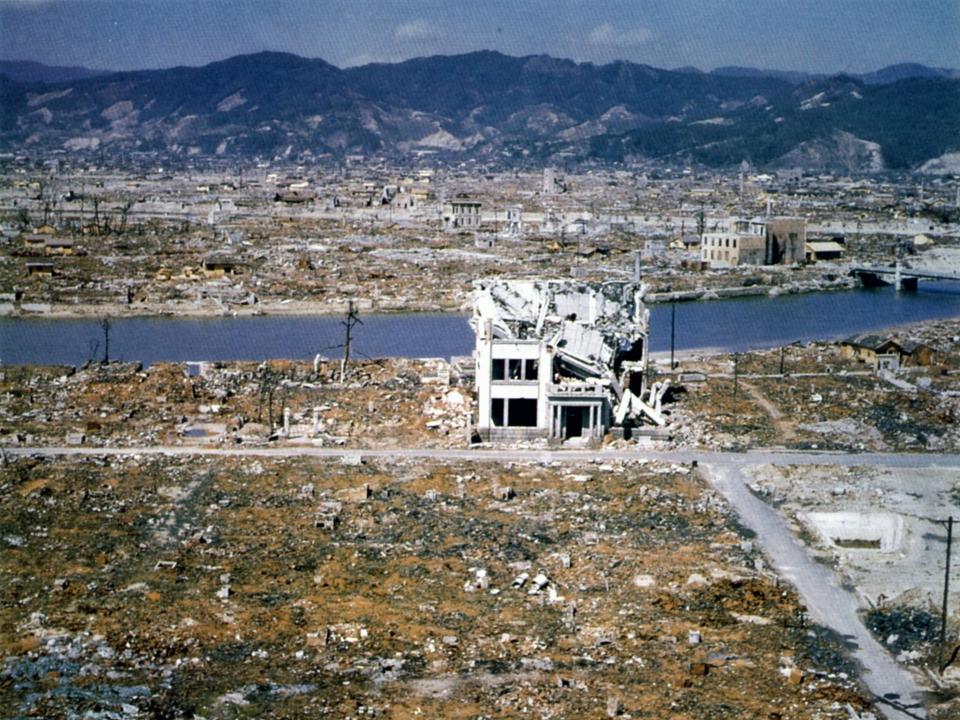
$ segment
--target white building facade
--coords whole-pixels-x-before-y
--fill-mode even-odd
[[[646,387],[649,314],[642,302],[644,286],[629,282],[594,284],[565,281],[513,281],[491,280],[475,283],[473,324],[476,335],[477,432],[482,439],[495,441],[546,438],[556,441],[597,442],[615,425],[632,422]]]

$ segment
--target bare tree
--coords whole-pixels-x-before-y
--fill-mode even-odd
[[[127,224],[127,216],[129,211],[133,204],[133,201],[128,201],[122,206],[121,211],[121,225],[116,233],[121,235],[125,232]]]
[[[353,300],[348,301],[348,313],[346,319],[340,323],[345,327],[345,332],[344,353],[340,368],[340,381],[342,384],[345,380],[347,368],[350,358],[352,339],[352,331],[355,325],[359,324],[363,324],[355,312]]]
[[[93,199],[94,209],[94,222],[95,234],[99,236],[101,234],[100,217],[99,210],[100,200],[99,196],[94,195]]]
[[[265,399],[267,405],[269,428],[269,434],[272,435],[274,428],[274,395],[281,379],[281,373],[272,369],[266,361],[260,368],[260,379],[258,397],[258,402],[257,423],[262,422],[262,413]]]

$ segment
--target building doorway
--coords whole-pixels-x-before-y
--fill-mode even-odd
[[[586,406],[564,406],[562,409],[562,438],[565,440],[582,437],[585,433],[589,435],[591,430],[590,423],[590,412],[591,408]]]

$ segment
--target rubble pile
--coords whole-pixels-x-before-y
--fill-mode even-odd
[[[241,244],[227,244],[219,234],[206,232],[190,247],[178,239],[177,227],[168,226],[148,236],[127,234],[116,242],[77,239],[92,251],[56,259],[52,276],[27,275],[25,261],[0,247],[0,293],[22,290],[22,297],[4,314],[70,316],[120,316],[171,313],[181,315],[341,313],[353,299],[364,312],[457,312],[467,304],[470,284],[480,265],[508,277],[526,278],[532,270],[600,282],[609,277],[611,266],[621,273],[630,269],[638,235],[610,234],[604,253],[578,254],[574,244],[562,245],[547,237],[525,237],[477,251],[473,234],[451,235],[438,241],[429,225],[417,228],[380,230],[378,246],[368,242],[370,236],[343,232],[339,223],[306,219],[276,235],[267,218],[234,225],[232,232],[245,237]],[[813,267],[782,273],[751,266],[695,273],[682,268],[686,253],[676,253],[645,265],[653,302],[822,291],[853,287],[854,279]],[[226,250],[240,270],[223,277],[208,277],[203,270],[204,257]]]
[[[811,630],[793,593],[759,570],[754,546],[739,535],[728,508],[685,466],[635,462],[586,463],[556,467],[549,463],[372,462],[360,455],[342,460],[141,457],[74,460],[7,459],[0,469],[0,598],[0,705],[16,715],[54,717],[185,717],[288,716],[307,717],[626,717],[727,718],[734,711],[748,717],[843,718],[870,708],[851,675],[813,657],[802,640]]]
[[[471,280],[492,270],[516,280],[544,273],[598,283],[632,271],[638,253],[651,302],[830,290],[854,286],[849,264],[881,265],[890,262],[892,249],[907,236],[913,266],[954,269],[957,229],[940,190],[939,207],[914,205],[914,187],[868,187],[873,181],[809,176],[799,182],[757,174],[746,187],[737,174],[699,170],[684,176],[595,167],[571,175],[563,193],[543,192],[543,170],[489,167],[483,173],[440,164],[417,178],[411,168],[376,159],[346,168],[314,165],[246,169],[241,178],[225,181],[222,167],[185,166],[158,172],[154,162],[136,168],[114,169],[59,155],[48,164],[31,162],[27,155],[5,160],[0,185],[0,314],[88,315],[341,313],[351,299],[364,311],[455,311],[464,308]],[[828,240],[841,257],[826,261],[802,250],[790,266],[706,262],[700,241],[734,216],[751,217],[772,208],[807,216],[810,241]],[[463,192],[476,200],[476,224],[468,229],[451,224],[446,202]],[[899,194],[898,219],[890,219],[890,208]]]
[[[887,646],[899,661],[917,663],[922,658],[928,662],[932,660],[939,642],[940,618],[927,610],[906,606],[895,606],[872,609],[865,614],[865,624],[881,643]],[[956,642],[956,637],[952,632],[949,640],[952,647]]]

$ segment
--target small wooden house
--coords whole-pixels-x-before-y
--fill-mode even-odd
[[[908,339],[900,342],[901,350],[901,366],[928,366],[934,363],[935,359],[935,349],[915,339]]]
[[[889,337],[871,334],[859,334],[841,341],[841,356],[849,359],[854,358],[877,369],[897,370],[901,367],[927,366],[933,363],[935,355],[934,349],[919,341],[910,339],[902,341]]]
[[[73,255],[75,252],[75,244],[73,239],[64,238],[48,237],[45,242],[44,247],[45,254],[50,255]]]
[[[899,368],[901,348],[898,342],[892,338],[871,334],[858,334],[845,339],[840,342],[842,358],[856,359],[877,369],[886,369],[895,370]]]
[[[208,277],[220,277],[236,275],[241,273],[242,269],[238,261],[232,257],[221,255],[211,255],[206,257],[202,260],[201,267],[203,274]]]
[[[49,277],[53,275],[55,267],[53,261],[40,260],[35,261],[28,261],[26,265],[27,276]]]
[[[29,252],[45,252],[46,244],[49,239],[51,239],[49,235],[35,233],[31,233],[22,236],[24,249]]]
[[[820,260],[837,260],[843,257],[844,251],[844,247],[837,242],[832,241],[811,241],[806,243],[806,261],[813,262]]]

